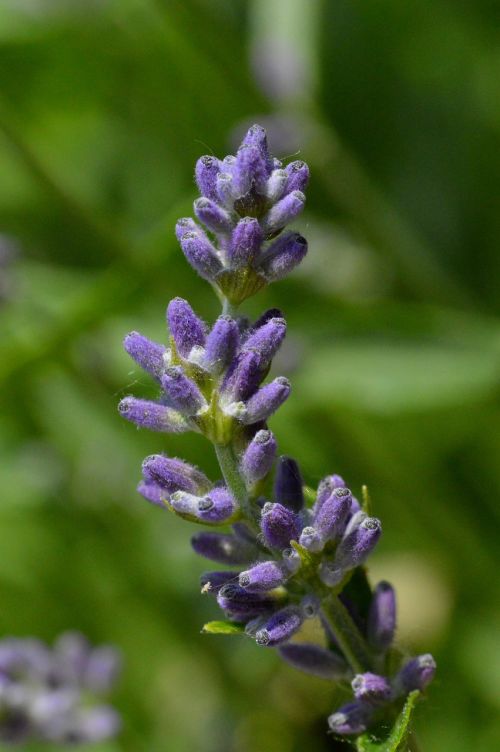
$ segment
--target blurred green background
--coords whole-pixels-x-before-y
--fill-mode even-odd
[[[302,268],[246,305],[250,316],[276,305],[288,316],[290,334],[275,369],[291,378],[295,394],[272,422],[283,452],[297,457],[311,486],[328,472],[341,472],[356,491],[367,483],[385,531],[371,571],[398,583],[401,609],[400,640],[412,651],[433,651],[440,670],[416,721],[424,752],[478,752],[500,748],[498,676],[500,669],[497,533],[500,485],[500,323],[499,319],[500,159],[500,8],[490,0],[248,0],[0,0],[0,230],[18,249],[2,266],[0,381],[2,385],[0,547],[0,633],[54,638],[62,629],[80,629],[96,642],[116,642],[126,655],[126,669],[115,699],[126,723],[122,735],[101,752],[290,752],[342,748],[324,733],[333,698],[329,684],[294,672],[247,639],[200,636],[200,624],[218,614],[214,602],[198,594],[198,577],[205,564],[189,551],[190,526],[145,504],[135,491],[143,456],[160,450],[190,459],[217,478],[213,453],[200,437],[171,437],[139,432],[118,417],[115,405],[123,394],[153,395],[153,387],[121,350],[122,335],[133,328],[159,340],[165,339],[164,310],[172,295],[186,296],[209,321],[219,313],[210,288],[192,273],[173,239],[174,220],[191,212],[193,162],[203,153],[227,154],[244,127],[257,120],[268,126],[276,156],[301,155],[313,169],[307,212],[298,224],[311,244]]]

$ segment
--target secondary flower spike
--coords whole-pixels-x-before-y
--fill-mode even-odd
[[[309,170],[304,160],[282,162],[270,154],[265,130],[257,124],[248,130],[234,156],[201,156],[195,167],[195,181],[201,195],[193,201],[194,218],[179,218],[174,231],[187,262],[213,287],[223,308],[207,325],[187,300],[177,297],[168,303],[165,342],[156,342],[134,331],[123,342],[128,355],[156,382],[157,399],[126,396],[118,406],[122,416],[139,427],[165,433],[197,432],[213,445],[222,476],[213,480],[188,462],[162,454],[163,446],[144,460],[138,491],[148,503],[205,528],[191,537],[193,551],[216,565],[200,576],[201,592],[211,594],[227,622],[211,621],[203,631],[233,633],[273,649],[292,667],[341,685],[345,702],[328,717],[330,733],[349,738],[368,732],[369,744],[380,728],[389,730],[402,711],[410,691],[425,692],[437,668],[430,654],[403,660],[393,646],[396,627],[396,596],[391,584],[382,581],[373,589],[365,566],[382,533],[381,522],[371,514],[369,495],[363,491],[361,504],[341,475],[334,473],[313,481],[292,457],[278,455],[278,442],[269,423],[290,395],[292,386],[288,377],[275,372],[275,358],[288,332],[284,312],[271,307],[252,322],[238,311],[240,305],[267,285],[288,275],[306,257],[308,241],[288,224],[296,221],[304,207]],[[320,425],[295,442],[296,448],[321,435]],[[303,641],[318,628],[325,634],[321,644]],[[164,513],[157,524],[169,525],[170,515]]]

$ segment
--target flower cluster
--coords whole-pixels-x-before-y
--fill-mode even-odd
[[[59,637],[52,649],[38,640],[28,639],[7,638],[0,642],[0,738],[4,743],[19,744],[35,741],[59,743],[84,743],[97,742],[113,736],[118,732],[120,725],[119,716],[108,704],[95,704],[95,696],[108,694],[116,680],[120,666],[120,660],[116,649],[106,646],[91,648],[83,636],[75,633],[65,633]]]
[[[355,699],[328,718],[331,730],[339,734],[360,734],[386,712],[393,713],[412,689],[422,690],[431,679],[435,668],[430,655],[414,659],[402,667],[392,646],[395,627],[395,595],[390,585],[381,582],[372,592],[363,564],[381,537],[381,522],[371,515],[367,493],[360,504],[339,474],[325,477],[314,490],[305,486],[298,463],[290,457],[277,457],[277,442],[266,422],[290,395],[290,382],[282,376],[267,380],[273,359],[286,336],[286,322],[280,310],[268,310],[254,324],[236,313],[236,306],[267,283],[287,275],[304,257],[308,244],[298,233],[281,231],[302,210],[309,169],[302,161],[284,166],[268,154],[265,131],[259,126],[251,127],[234,158],[201,157],[196,166],[196,180],[202,196],[194,202],[194,212],[206,231],[189,218],[177,222],[176,234],[188,262],[215,287],[224,305],[223,313],[209,329],[186,301],[176,297],[167,307],[168,348],[134,331],[125,338],[125,351],[160,384],[160,396],[154,401],[129,396],[120,401],[120,414],[141,428],[174,433],[192,430],[203,434],[213,443],[225,481],[213,484],[200,470],[179,459],[158,454],[145,458],[139,492],[150,502],[204,526],[232,526],[222,531],[201,531],[191,539],[195,552],[223,567],[237,567],[207,572],[202,577],[202,591],[213,594],[228,620],[262,646],[276,647],[284,660],[302,670],[352,687]],[[326,646],[290,641],[307,619],[316,619],[324,626]]]

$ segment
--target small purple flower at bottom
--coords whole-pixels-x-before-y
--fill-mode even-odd
[[[343,735],[356,735],[365,731],[370,722],[374,710],[368,705],[362,702],[357,701],[345,705],[328,717],[328,724],[331,731],[336,734]]]

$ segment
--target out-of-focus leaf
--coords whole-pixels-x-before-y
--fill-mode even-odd
[[[202,634],[215,634],[232,635],[244,633],[245,628],[244,624],[221,621],[212,621],[205,624],[202,629]]]

